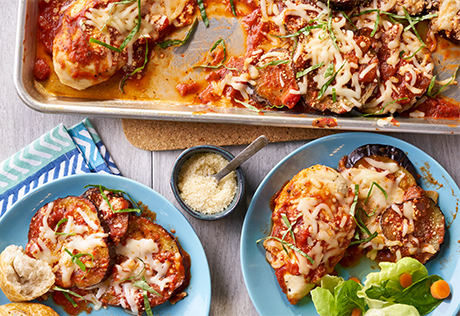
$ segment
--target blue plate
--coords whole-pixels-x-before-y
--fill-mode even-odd
[[[125,191],[136,201],[140,201],[156,214],[156,222],[169,231],[175,230],[175,234],[184,250],[189,253],[191,260],[191,277],[190,284],[186,291],[188,295],[182,300],[173,305],[168,302],[152,309],[155,315],[200,315],[209,315],[211,296],[211,287],[210,274],[206,255],[199,239],[190,224],[175,206],[162,196],[150,188],[132,180],[118,176],[95,174],[82,174],[68,177],[48,183],[30,193],[12,207],[0,220],[0,251],[12,244],[19,245],[25,247],[31,218],[41,206],[58,198],[70,195],[80,195],[85,191],[84,186],[90,184],[101,185],[111,188]],[[100,316],[98,315],[124,316],[128,315],[120,307],[110,307],[93,312],[89,315]],[[61,315],[67,314],[50,299],[43,303],[52,307]],[[0,290],[0,305],[10,302]]]
[[[460,299],[460,246],[456,234],[460,229],[460,219],[454,220],[459,204],[460,190],[450,176],[435,160],[419,149],[403,141],[384,135],[368,133],[345,133],[326,137],[310,142],[289,155],[273,168],[260,185],[255,194],[250,205],[243,224],[240,249],[242,270],[245,283],[252,301],[259,314],[263,316],[271,315],[296,316],[300,315],[309,316],[318,315],[309,295],[295,305],[290,305],[285,295],[280,289],[272,268],[265,259],[265,251],[261,243],[255,243],[270,233],[271,221],[271,210],[269,204],[270,198],[289,180],[301,170],[316,164],[321,164],[336,168],[341,157],[347,155],[359,146],[372,143],[392,145],[401,149],[406,153],[422,177],[419,183],[425,190],[436,190],[439,194],[439,205],[445,216],[449,228],[443,245],[437,258],[426,264],[430,274],[437,274],[444,278],[451,286],[452,296],[436,308],[430,315],[443,316],[456,315],[459,309]],[[369,272],[373,272],[377,265],[373,261],[362,259],[357,267],[347,269],[338,267],[338,273],[346,279],[351,275],[363,280]],[[424,180],[428,171],[442,186]]]

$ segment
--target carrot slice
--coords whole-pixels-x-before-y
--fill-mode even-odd
[[[443,299],[447,298],[450,294],[450,287],[448,283],[446,281],[442,280],[438,280],[433,283],[430,288],[430,291],[433,297],[437,299]]]
[[[351,316],[360,316],[361,314],[361,310],[358,308],[354,308],[352,312]]]
[[[354,277],[350,277],[349,280],[352,280],[359,284],[361,284],[360,280],[358,278]]]
[[[399,279],[400,285],[404,288],[406,288],[413,284],[412,275],[410,273],[402,273]]]

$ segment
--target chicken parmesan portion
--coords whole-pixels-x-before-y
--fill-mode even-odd
[[[111,247],[107,240],[108,236],[99,217],[98,212],[92,202],[85,198],[74,196],[69,196],[65,198],[60,198],[41,207],[31,220],[26,248],[27,255],[47,262],[51,267],[56,277],[55,284],[64,288],[87,288],[103,282],[110,274],[112,264],[111,259]]]
[[[168,26],[180,27],[191,22],[184,16],[193,14],[194,9],[189,0],[176,0],[172,1],[154,0],[118,1],[113,0],[103,1],[81,0],[73,0],[69,5],[62,8],[59,17],[62,21],[62,25],[53,42],[53,60],[54,70],[62,83],[78,90],[82,90],[107,80],[123,67],[130,72],[137,68],[141,67],[147,53],[145,48],[146,42],[154,42],[160,38]]]
[[[95,298],[104,305],[120,306],[132,313],[140,315],[146,310],[146,301],[149,305],[149,309],[161,304],[171,299],[183,298],[187,294],[183,292],[189,281],[189,271],[190,263],[188,257],[178,244],[175,238],[159,225],[144,217],[132,216],[127,233],[119,245],[115,247],[116,255],[116,262],[110,278],[96,288]]]
[[[315,165],[300,172],[284,186],[274,200],[274,209],[272,215],[272,228],[270,236],[266,238],[263,244],[266,251],[266,258],[274,270],[278,282],[282,290],[291,304],[296,304],[312,290],[323,276],[333,271],[335,266],[342,258],[355,232],[355,222],[350,211],[354,197],[345,180],[336,170],[322,165]]]

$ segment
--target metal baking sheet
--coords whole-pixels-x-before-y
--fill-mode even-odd
[[[396,117],[397,122],[393,124],[386,123],[378,117],[349,117],[300,114],[284,111],[265,111],[259,113],[243,108],[231,108],[213,107],[210,112],[208,106],[192,104],[174,96],[174,88],[161,78],[165,73],[176,74],[197,63],[219,36],[225,38],[231,54],[243,54],[244,45],[237,45],[243,42],[243,32],[236,18],[210,18],[210,27],[206,29],[201,22],[189,45],[172,49],[173,55],[166,66],[158,57],[156,65],[160,71],[157,80],[151,79],[156,84],[148,91],[156,97],[151,100],[129,100],[82,98],[59,96],[48,92],[35,82],[33,72],[36,50],[36,27],[38,11],[36,0],[21,0],[19,3],[14,81],[19,97],[31,108],[38,111],[48,113],[91,115],[126,118],[196,122],[228,123],[273,126],[316,128],[315,123],[319,118],[335,118],[337,125],[332,129],[444,134],[460,134],[459,120],[452,120],[404,117]],[[447,69],[440,73],[439,79],[448,78],[455,67],[443,63],[443,56],[436,53],[433,55],[437,68]],[[455,86],[449,88],[444,95],[460,101],[460,90]],[[451,56],[460,56],[460,48],[452,46]],[[185,75],[192,79],[198,74],[190,72]]]

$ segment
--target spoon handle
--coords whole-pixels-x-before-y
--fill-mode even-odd
[[[265,135],[261,135],[232,160],[226,165],[223,169],[213,176],[218,182],[229,173],[240,165],[260,150],[267,145],[269,141]]]

